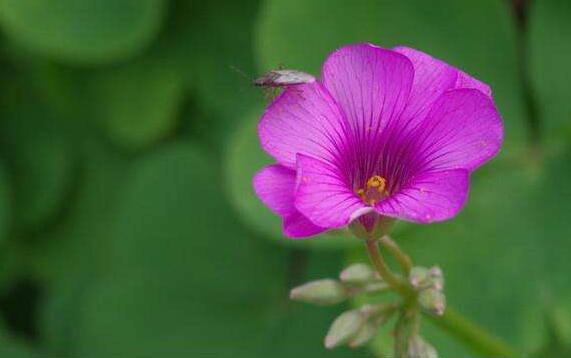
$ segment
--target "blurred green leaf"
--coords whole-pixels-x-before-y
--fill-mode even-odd
[[[367,357],[371,355],[366,348],[350,349],[343,347],[332,350],[324,348],[324,339],[330,326],[337,316],[347,308],[343,304],[330,307],[319,307],[309,304],[290,301],[286,302],[279,302],[270,308],[264,343],[264,356],[270,356],[278,358],[301,357],[317,358],[322,357]],[[295,270],[297,266],[303,266],[303,272],[297,267],[299,276],[290,275],[289,289],[306,282],[322,278],[334,278],[342,266],[342,255],[337,252],[311,252],[296,250],[298,256],[292,255],[294,259],[289,262],[290,268]]]
[[[569,99],[569,84],[571,80],[571,72],[568,68],[571,58],[571,23],[569,19],[571,12],[571,2],[564,0],[544,0],[530,2],[529,29],[529,55],[531,59],[531,76],[536,90],[535,94],[540,98],[540,113],[549,144],[556,138],[563,136],[568,140],[571,136],[571,103]]]
[[[329,327],[334,320],[343,310],[343,306],[338,306],[331,308],[316,307],[312,305],[290,304],[271,314],[271,322],[265,330],[264,345],[264,357],[286,358],[297,357],[320,358],[353,357],[357,358],[371,356],[365,349],[351,350],[345,347],[329,350],[324,347],[324,339]]]
[[[18,229],[37,230],[54,218],[64,209],[66,196],[72,188],[75,162],[75,155],[71,149],[70,139],[58,124],[54,122],[52,114],[41,105],[29,105],[35,101],[33,97],[15,95],[15,97],[8,96],[3,98],[1,111],[3,119],[0,123],[0,147],[3,153],[5,162],[9,169],[14,192],[14,219]]]
[[[111,68],[107,68],[87,74],[90,104],[94,107],[94,115],[101,124],[107,134],[114,142],[131,149],[136,149],[150,145],[165,137],[173,130],[177,123],[177,116],[183,101],[184,87],[184,80],[178,66],[168,59],[150,56],[146,56],[135,61]]]
[[[112,356],[131,357],[182,356],[197,357],[205,355],[219,357],[266,357],[270,355],[278,357],[360,357],[364,353],[341,350],[332,352],[325,349],[322,342],[324,333],[335,314],[332,310],[316,310],[312,307],[295,307],[267,302],[262,305],[246,300],[236,300],[228,296],[216,296],[208,297],[188,287],[176,287],[152,280],[132,277],[124,280],[117,279],[103,283],[93,292],[88,301],[80,330],[81,356],[88,357]]]
[[[0,358],[38,358],[41,356],[35,352],[31,345],[24,341],[16,338],[7,331],[3,325],[0,329]]]
[[[253,76],[255,62],[253,54],[252,41],[254,21],[258,13],[260,0],[246,0],[238,2],[231,0],[215,0],[208,2],[199,2],[193,3],[190,11],[196,16],[192,26],[187,26],[184,49],[187,56],[191,55],[193,66],[188,67],[190,81],[189,85],[195,92],[198,100],[209,110],[226,119],[235,118],[236,114],[241,114],[262,98],[258,96],[253,96],[250,76]],[[196,51],[189,51],[188,46],[192,46]],[[209,36],[205,37],[206,32]]]
[[[24,256],[35,276],[42,282],[45,289],[38,320],[45,347],[51,353],[57,356],[69,355],[77,343],[77,322],[80,310],[88,294],[88,288],[105,273],[109,272],[110,260],[110,230],[117,214],[117,205],[130,169],[130,162],[110,151],[92,139],[86,138],[78,149],[81,153],[83,163],[81,169],[81,183],[70,204],[70,214],[62,224],[26,250]]]
[[[255,63],[252,46],[253,30],[260,0],[246,0],[240,1],[228,0],[198,1],[172,0],[171,5],[171,17],[160,37],[156,50],[182,64],[186,87],[189,91],[191,104],[201,116],[194,113],[188,114],[184,118],[193,132],[220,147],[221,139],[235,130],[238,119],[262,101],[263,95],[250,83],[255,74]]]
[[[546,313],[545,322],[546,337],[544,345],[535,353],[530,357],[537,358],[543,358],[556,357],[567,358],[571,357],[571,319],[569,321],[570,313],[566,310],[570,308],[567,304],[564,310],[561,305],[553,304]]]
[[[114,259],[118,270],[134,271],[148,277],[168,275],[173,282],[215,291],[222,290],[225,295],[230,293],[254,298],[268,293],[268,287],[281,287],[281,282],[275,278],[281,270],[279,251],[261,246],[237,221],[223,199],[222,177],[217,172],[214,159],[198,147],[186,144],[175,144],[141,161],[134,169],[133,176],[126,191],[117,217],[112,239]]]
[[[3,163],[0,163],[0,244],[4,243],[6,239],[8,233],[11,215],[11,196],[12,194],[9,181],[7,174],[6,168]]]
[[[186,99],[185,76],[184,66],[174,55],[162,52],[160,46],[152,46],[145,54],[129,61],[124,61],[118,64],[89,68],[78,68],[66,66],[43,58],[31,57],[29,52],[10,46],[7,51],[18,75],[19,81],[48,109],[54,114],[53,121],[65,123],[76,131],[72,134],[76,136],[83,132],[93,130],[102,134],[119,147],[130,150],[146,149],[174,133],[177,128],[180,111]]]
[[[497,103],[506,125],[506,142],[510,145],[519,145],[524,134],[522,130],[523,116],[518,77],[514,26],[506,3],[495,0],[487,0],[472,2],[449,0],[426,1],[420,0],[411,1],[369,0],[347,4],[341,0],[330,1],[326,0],[311,1],[297,0],[268,0],[260,13],[257,31],[257,43],[256,52],[263,70],[274,69],[280,65],[319,74],[321,64],[329,53],[343,45],[359,42],[370,42],[386,47],[405,45],[419,49],[458,67],[491,85]]]
[[[85,0],[0,0],[0,23],[7,35],[23,46],[39,54],[48,56],[57,60],[73,63],[88,64],[117,61],[137,54],[147,47],[159,31],[167,2],[163,0],[99,0],[95,1]]]
[[[263,326],[263,311],[260,306],[246,301],[232,301],[228,297],[218,296],[207,297],[199,292],[193,292],[187,287],[178,287],[141,277],[109,281],[99,286],[89,297],[81,323],[79,342],[79,356],[86,357],[116,356],[127,357],[187,356],[194,357],[209,355],[219,357],[254,357],[262,342]]]

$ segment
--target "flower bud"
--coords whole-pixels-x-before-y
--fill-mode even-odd
[[[331,349],[344,344],[356,337],[367,321],[367,317],[358,309],[347,311],[338,316],[332,324],[325,338],[325,348]]]
[[[349,293],[341,283],[332,279],[319,279],[321,280],[312,281],[297,287],[290,291],[290,299],[294,300],[322,305],[333,305],[341,302],[349,297]]]
[[[409,282],[415,289],[420,290],[431,288],[438,290],[442,290],[444,286],[444,280],[442,271],[439,267],[435,266],[429,269],[422,267],[413,267],[410,273],[409,278]]]
[[[371,282],[373,283],[369,283],[362,287],[361,291],[360,292],[370,293],[375,292],[383,292],[388,291],[390,290],[390,286],[384,282]]]
[[[419,294],[418,299],[421,306],[430,313],[440,316],[444,314],[445,309],[446,305],[446,299],[444,294],[439,290],[432,288],[421,291]]]
[[[415,334],[411,339],[408,346],[408,358],[438,358],[438,354],[434,347],[428,343],[419,336]]]
[[[438,290],[443,290],[444,286],[444,278],[442,270],[437,266],[433,266],[435,267],[430,268],[428,273],[429,277],[429,285],[434,288]]]
[[[409,277],[409,282],[414,288],[419,289],[422,282],[423,282],[427,279],[428,275],[428,269],[427,269],[423,267],[413,267],[410,272]]]
[[[348,345],[352,348],[360,347],[370,341],[375,335],[377,333],[378,327],[375,323],[371,322],[366,322],[356,335],[349,341]]]
[[[354,285],[358,285],[365,284],[374,279],[375,279],[375,273],[371,267],[363,263],[358,263],[349,266],[343,270],[340,274],[340,280],[345,283]]]

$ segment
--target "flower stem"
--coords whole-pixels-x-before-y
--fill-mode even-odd
[[[444,316],[428,316],[436,325],[456,338],[461,341],[475,352],[487,357],[514,357],[518,356],[515,350],[506,343],[490,334],[483,328],[470,321],[465,317],[451,308],[447,308]]]
[[[377,242],[378,241],[369,239],[365,241],[368,254],[371,261],[381,277],[392,289],[402,295],[403,297],[408,298],[413,297],[415,293],[414,289],[408,285],[406,281],[402,280],[399,276],[395,275],[389,268],[380,252]]]
[[[490,334],[483,328],[472,322],[451,308],[447,308],[445,314],[442,316],[427,315],[434,323],[470,348],[475,352],[483,356],[496,357],[516,357],[516,351],[506,343]],[[418,308],[413,306],[416,293],[414,289],[405,281],[400,277],[392,272],[386,263],[379,249],[377,241],[380,241],[382,245],[391,251],[405,272],[408,272],[412,266],[412,262],[409,256],[405,254],[393,240],[386,236],[379,240],[365,240],[368,254],[371,261],[381,277],[391,288],[402,296],[405,301],[405,310],[398,323],[395,332],[396,336],[401,337],[396,341],[401,341],[406,334],[404,331],[404,325],[406,321],[406,311]],[[402,353],[402,342],[396,344],[395,348],[397,353]],[[418,321],[416,321],[414,329],[418,329]],[[418,314],[416,318],[418,320]]]
[[[389,236],[385,235],[385,236],[381,237],[379,241],[381,245],[387,248],[395,258],[402,269],[407,276],[410,272],[413,266],[412,261],[409,256],[400,249],[400,248]]]
[[[395,352],[395,358],[406,358],[407,344],[408,339],[406,329],[406,318],[404,314],[401,314],[397,320],[394,332],[395,344],[394,348]]]

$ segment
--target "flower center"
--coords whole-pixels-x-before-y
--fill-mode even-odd
[[[388,193],[386,189],[387,183],[386,179],[380,176],[376,175],[368,179],[364,188],[359,188],[356,192],[363,201],[367,204],[373,206],[378,202],[387,197]]]

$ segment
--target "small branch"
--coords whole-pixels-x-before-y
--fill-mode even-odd
[[[365,240],[368,254],[371,261],[381,277],[392,289],[400,294],[405,298],[409,298],[415,295],[415,291],[408,284],[399,277],[392,272],[386,263],[384,259],[381,254],[377,244],[377,240]]]
[[[407,349],[407,334],[405,325],[406,321],[406,318],[404,314],[401,314],[398,319],[395,328],[394,332],[395,346],[394,345],[395,353],[395,358],[406,358]]]
[[[493,336],[483,328],[472,322],[455,311],[451,308],[447,308],[444,316],[439,316],[427,315],[434,323],[470,348],[475,352],[487,357],[516,357],[516,350],[501,340]],[[412,305],[417,292],[405,281],[400,277],[394,274],[387,265],[379,249],[377,240],[365,240],[368,254],[372,263],[382,278],[391,288],[402,296],[405,301],[405,308],[408,308],[401,315],[395,331],[396,336],[402,338],[405,333],[402,326],[405,323],[407,310],[418,309]],[[405,272],[412,267],[412,262],[409,256],[404,253],[394,241],[385,235],[380,241],[382,245],[391,251]],[[397,353],[402,353],[403,347],[397,343],[395,347]],[[418,329],[418,320],[415,323],[415,329]],[[416,320],[419,318],[417,313]]]
[[[512,0],[511,7],[515,21],[516,27],[516,47],[518,64],[518,76],[522,85],[522,90],[521,95],[526,111],[529,141],[533,147],[538,147],[541,137],[541,129],[540,115],[536,96],[530,73],[529,57],[529,41],[528,20],[530,0]]]
[[[506,343],[490,334],[483,328],[468,320],[467,318],[450,308],[447,308],[445,314],[439,317],[435,316],[427,316],[438,326],[472,349],[473,351],[486,357],[515,357],[519,356],[513,348]]]
[[[410,272],[413,266],[412,260],[410,258],[407,254],[403,252],[400,248],[389,236],[385,235],[379,240],[380,244],[388,249],[395,258],[407,277]]]

